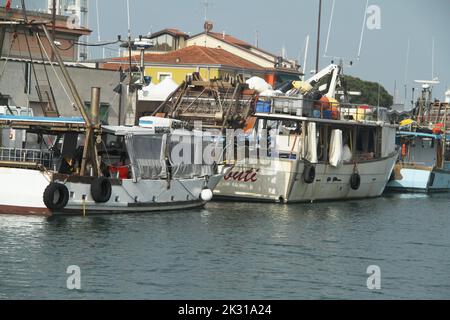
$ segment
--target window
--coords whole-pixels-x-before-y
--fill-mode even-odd
[[[109,109],[110,105],[107,103],[102,103],[100,104],[99,117],[100,123],[103,125],[108,125],[109,121]],[[91,106],[90,102],[85,102],[85,109],[89,116],[90,114],[91,116]]]
[[[174,44],[175,40],[173,36],[166,34],[164,34],[154,39],[155,43],[155,44],[154,48],[150,49],[153,51],[170,51],[174,50]]]
[[[172,78],[172,73],[165,73],[161,72],[159,73],[158,74],[158,78],[159,82],[161,82],[168,78]]]
[[[6,96],[4,96],[0,94],[0,105],[3,106],[8,106],[9,104],[9,98]]]

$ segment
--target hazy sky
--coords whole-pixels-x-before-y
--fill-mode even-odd
[[[450,0],[369,0],[369,5],[378,5],[381,9],[381,30],[365,30],[360,60],[356,61],[365,9],[366,0],[335,0],[336,4],[328,49],[328,56],[336,56],[355,61],[354,66],[345,68],[345,72],[371,81],[379,81],[393,94],[395,81],[402,100],[404,96],[405,77],[408,88],[408,101],[411,97],[411,89],[416,79],[427,80],[432,79],[432,39],[435,39],[434,77],[438,77],[442,84],[435,88],[436,98],[442,98],[446,89],[450,87]],[[284,45],[288,57],[298,59],[303,63],[305,40],[308,33],[311,37],[307,70],[314,69],[316,51],[318,0],[279,0],[275,1],[259,0],[209,0],[208,18],[214,22],[214,30],[218,32],[223,31],[254,44],[256,29],[259,33],[259,43],[261,48],[280,54]],[[130,0],[132,25],[132,32],[134,36],[166,28],[177,28],[193,35],[203,30],[204,14],[203,0]],[[102,40],[114,40],[118,34],[126,36],[127,26],[126,0],[97,0],[100,14],[99,25]],[[321,68],[331,63],[331,58],[324,57],[324,52],[333,0],[323,0]],[[91,42],[97,41],[96,0],[90,0],[90,26],[94,31]],[[408,68],[406,72],[408,39],[410,39],[410,51]],[[27,0],[31,7],[37,5],[42,1],[36,0]],[[116,50],[106,50],[107,56],[117,54]],[[92,53],[96,58],[102,55],[101,51],[96,50]]]

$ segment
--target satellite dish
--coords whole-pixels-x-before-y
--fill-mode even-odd
[[[207,32],[209,32],[213,30],[213,23],[210,21],[206,21],[204,25],[204,30]]]

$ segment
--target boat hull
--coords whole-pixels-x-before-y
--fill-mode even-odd
[[[383,193],[397,159],[397,152],[383,159],[358,163],[357,170],[361,178],[361,184],[357,190],[353,190],[350,183],[351,177],[355,170],[355,164],[345,164],[341,167],[335,168],[327,164],[316,164],[316,175],[313,183],[308,184],[303,181],[303,172],[305,168],[305,161],[274,159],[263,163],[259,162],[253,165],[244,164],[233,167],[225,176],[214,191],[215,199],[267,202],[295,203],[337,200],[371,198],[378,197]]]
[[[392,192],[409,193],[437,193],[450,192],[450,170],[440,170],[432,167],[412,166],[397,164],[394,170],[394,176],[387,186],[387,190]]]
[[[79,215],[102,214],[142,213],[195,208],[204,206],[207,202],[203,200],[201,195],[204,188],[213,190],[221,179],[222,175],[201,178],[173,180],[169,182],[165,180],[143,180],[136,182],[129,180],[123,180],[112,185],[112,192],[110,200],[105,203],[96,203],[92,198],[90,190],[90,184],[79,181],[66,181],[43,171],[12,168],[0,168],[0,175],[2,182],[0,197],[0,214],[47,215]],[[67,206],[62,210],[54,212],[46,208],[43,199],[44,191],[52,181],[64,184],[69,192],[69,200]]]

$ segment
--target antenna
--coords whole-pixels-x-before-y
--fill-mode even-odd
[[[366,3],[366,5],[364,13],[364,17],[362,26],[362,30],[361,34],[359,47],[357,59],[358,60],[360,59],[362,48],[364,34],[366,21],[366,14],[369,4],[369,0],[367,0]]]
[[[333,0],[331,12],[330,22],[329,24],[327,37],[325,51],[325,56],[327,56],[329,43],[331,31],[332,24],[334,16],[335,2],[335,0]]]
[[[127,11],[128,27],[128,37],[131,42],[131,20],[130,9],[130,5],[129,0],[127,0]]]
[[[98,0],[94,0],[96,1],[96,13],[97,27],[98,41],[100,44],[101,40],[100,21],[100,15],[99,11]],[[105,59],[105,47],[103,47],[102,50],[102,58]]]
[[[305,51],[303,67],[303,73],[305,74],[307,69],[307,63],[308,53],[309,47],[310,35],[307,35],[306,39],[305,40]],[[305,77],[306,76],[304,74],[303,77],[303,81]]]
[[[407,89],[408,77],[409,67],[410,51],[411,47],[410,45],[411,39],[412,38],[408,37],[407,50],[406,60],[405,71],[405,83],[404,81],[405,89],[405,100],[404,104],[406,108],[407,98]]]
[[[208,0],[204,0],[203,4],[204,8],[204,21],[207,22],[208,20],[208,9],[211,5],[211,4]]]
[[[332,24],[333,26],[335,8],[336,0],[333,0],[331,10],[330,21],[329,23],[327,36],[325,49],[324,56],[326,58],[331,58],[334,60],[338,60],[342,61],[342,64],[348,60],[349,60],[348,67],[352,67],[354,65],[353,58],[347,58],[335,56],[329,56],[328,53],[329,45],[331,34]],[[359,46],[358,55],[356,59],[357,60],[359,61],[362,48],[362,44],[363,40],[365,24],[366,20],[365,18],[369,0],[367,0],[364,14],[363,25]],[[334,61],[331,62],[334,63]]]
[[[435,37],[432,37],[432,61],[431,59],[432,67],[432,72],[431,79],[434,79],[435,77],[434,66],[435,68]]]

